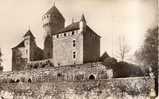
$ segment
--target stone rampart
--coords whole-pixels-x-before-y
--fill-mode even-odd
[[[113,75],[113,71],[105,66],[101,63],[97,62],[99,63],[90,63],[78,65],[67,66],[53,67],[45,68],[35,69],[23,71],[15,72],[16,71],[10,72],[5,72],[1,74],[0,75],[0,82],[3,83],[17,83],[21,81],[22,82],[42,82],[59,81],[80,81],[92,79],[96,79],[96,80],[100,79],[104,79],[111,78]]]

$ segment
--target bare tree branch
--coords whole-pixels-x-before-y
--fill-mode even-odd
[[[130,49],[126,41],[125,37],[121,36],[123,37],[119,37],[119,48],[116,56],[122,61],[125,61],[126,58],[130,50]]]

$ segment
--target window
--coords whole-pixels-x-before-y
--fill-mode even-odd
[[[26,50],[26,54],[28,54],[28,50]]]
[[[72,31],[72,35],[74,35],[74,31]]]
[[[66,33],[64,33],[64,36],[66,36]]]
[[[76,56],[76,52],[73,52],[73,57],[75,60]]]
[[[73,41],[73,47],[77,46],[76,45],[76,41],[74,39]]]
[[[59,35],[57,33],[57,38],[59,38]]]
[[[28,79],[28,83],[31,83],[32,82],[30,78]]]
[[[60,77],[63,75],[60,73],[58,73],[57,76]]]

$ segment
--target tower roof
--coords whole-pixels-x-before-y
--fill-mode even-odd
[[[25,33],[24,37],[29,36],[33,37],[34,38],[35,38],[31,31],[29,30]]]
[[[55,5],[55,4],[44,14],[46,15],[50,14],[52,16],[56,16],[63,19],[64,20],[65,20],[63,16],[60,12]]]
[[[81,21],[82,21],[86,23],[86,20],[84,14],[82,14],[80,22]]]

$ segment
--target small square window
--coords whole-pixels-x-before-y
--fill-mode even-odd
[[[59,35],[57,33],[57,38],[59,38]]]
[[[73,52],[73,57],[75,60],[76,56],[76,52]]]
[[[74,39],[73,41],[73,47],[77,46],[76,45],[76,41]]]
[[[66,36],[66,33],[64,33],[64,36]]]
[[[73,36],[75,34],[73,30],[72,33]]]

